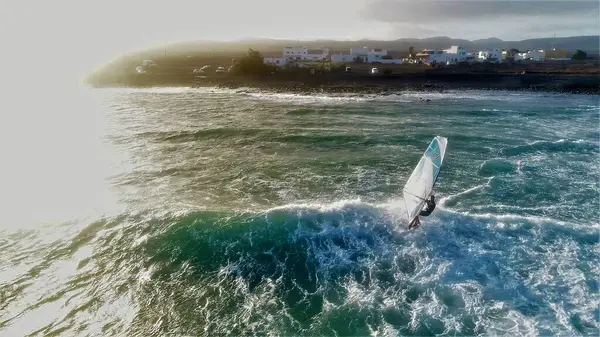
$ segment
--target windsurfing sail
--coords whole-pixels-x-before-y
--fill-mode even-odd
[[[404,202],[408,216],[409,223],[418,215],[432,192],[438,176],[444,157],[447,145],[447,138],[436,136],[431,142],[412,173],[403,189]]]

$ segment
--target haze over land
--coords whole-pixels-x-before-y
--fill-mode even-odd
[[[450,36],[473,40],[492,37],[508,40],[520,40],[538,37],[596,35],[600,31],[598,1],[391,1],[346,0],[342,2],[332,1],[306,0],[299,6],[282,6],[280,1],[271,0],[206,2],[186,0],[164,2],[134,0],[126,2],[111,0],[99,2],[83,3],[73,0],[59,0],[51,2],[3,2],[0,11],[5,29],[0,34],[5,52],[0,58],[4,72],[3,81],[29,84],[33,76],[38,81],[78,80],[92,69],[121,54],[180,41],[215,40],[231,41],[251,37],[298,40],[331,39],[342,40],[416,38],[435,36]]]
[[[417,50],[428,48],[440,49],[449,47],[453,45],[459,45],[469,50],[475,51],[496,48],[516,48],[521,50],[536,49],[549,49],[553,48],[571,50],[581,49],[593,54],[598,54],[600,47],[600,35],[593,36],[579,36],[555,38],[535,38],[518,41],[505,41],[498,38],[490,38],[471,40],[441,36],[420,39],[416,38],[404,38],[392,40],[373,40],[369,39],[355,40],[328,40],[324,39],[308,40],[268,39],[247,39],[240,41],[194,41],[175,43],[158,46],[149,50],[162,52],[166,50],[172,52],[186,51],[199,52],[203,51],[212,52],[227,52],[246,51],[249,47],[263,52],[281,52],[282,47],[300,44],[310,48],[329,47],[333,52],[340,51],[347,52],[350,48],[364,45],[374,48],[382,48],[392,51],[407,52],[411,45]]]

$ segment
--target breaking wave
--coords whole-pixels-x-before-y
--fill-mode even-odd
[[[555,141],[536,141],[526,144],[502,149],[501,153],[508,156],[517,156],[523,154],[537,152],[565,152],[588,153],[592,154],[595,153],[600,153],[600,145],[597,143],[593,143],[582,139],[574,140],[559,139]]]

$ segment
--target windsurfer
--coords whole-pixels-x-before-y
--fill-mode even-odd
[[[421,210],[418,216],[414,218],[414,220],[409,224],[408,229],[414,229],[418,228],[421,224],[420,221],[419,216],[424,216],[424,217],[428,216],[432,213],[436,206],[435,200],[435,196],[431,194],[430,199],[426,201],[426,205],[425,209]]]

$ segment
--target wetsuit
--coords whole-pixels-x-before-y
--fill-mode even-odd
[[[433,194],[430,198],[426,203],[426,207],[425,209],[420,211],[419,216],[424,216],[424,217],[428,216],[432,213],[436,206],[436,205]],[[414,218],[414,220],[409,224],[408,229],[413,229],[418,228],[421,224],[418,216]]]
[[[433,194],[430,198],[426,203],[426,208],[419,213],[419,216],[424,216],[424,217],[428,216],[432,213],[436,206],[436,205]]]

